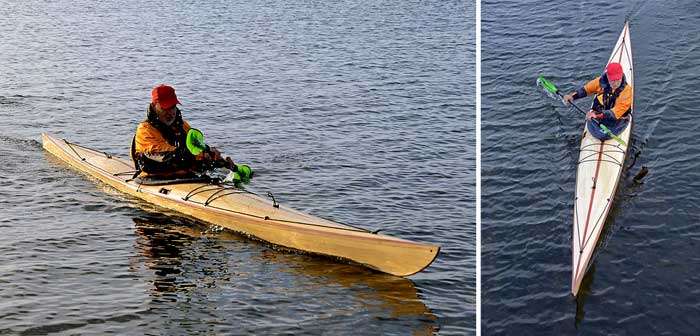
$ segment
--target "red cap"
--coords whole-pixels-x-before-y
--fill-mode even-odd
[[[619,80],[623,77],[623,73],[621,65],[618,63],[611,63],[607,65],[606,71],[608,80],[613,81]]]
[[[152,102],[155,103],[155,102],[159,103],[162,108],[168,109],[180,103],[175,94],[175,90],[170,86],[164,85],[160,85],[152,90]]]

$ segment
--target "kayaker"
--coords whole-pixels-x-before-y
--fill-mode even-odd
[[[210,147],[208,152],[202,152],[196,156],[191,154],[186,145],[186,136],[191,127],[187,121],[183,120],[181,113],[176,104],[180,104],[173,87],[165,85],[159,85],[152,90],[152,100],[147,110],[147,119],[139,124],[132,142],[131,155],[140,177],[159,178],[166,178],[170,179],[187,176],[212,167],[214,163],[224,161],[219,151],[215,147]],[[224,160],[233,167],[233,162],[229,156]]]
[[[585,97],[592,94],[596,94],[591,110],[586,115],[586,119],[590,125],[589,129],[593,135],[603,140],[611,137],[590,121],[594,118],[609,128],[613,134],[618,134],[623,130],[629,121],[629,116],[633,99],[633,89],[627,82],[620,63],[613,62],[607,65],[605,73],[600,76],[590,81],[579,89],[564,96],[564,101],[570,104],[575,100]]]

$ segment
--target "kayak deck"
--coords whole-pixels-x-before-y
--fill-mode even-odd
[[[441,247],[369,232],[360,228],[338,223],[292,209],[229,184],[213,183],[181,183],[169,185],[143,185],[132,179],[135,172],[131,161],[120,158],[59,139],[42,133],[43,148],[78,169],[89,174],[119,190],[149,202],[240,233],[277,245],[301,251],[346,259],[379,271],[399,276],[406,276],[419,272],[432,263]]]
[[[576,294],[586,272],[591,262],[595,249],[614,199],[627,152],[627,147],[612,139],[601,141],[591,135],[586,128],[583,135],[579,156],[576,189],[574,204],[574,228],[572,246],[572,293]],[[631,122],[619,136],[626,142],[629,140],[629,134],[631,130]]]

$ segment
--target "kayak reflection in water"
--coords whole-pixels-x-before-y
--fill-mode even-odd
[[[182,118],[181,112],[176,105],[180,104],[173,87],[165,85],[159,85],[152,90],[152,100],[147,111],[147,119],[139,124],[132,142],[131,151],[131,157],[138,172],[135,176],[152,179],[170,179],[188,177],[192,177],[195,172],[201,172],[210,168],[217,162],[226,161],[226,165],[234,166],[233,162],[230,157],[223,159],[219,151],[213,147],[209,147],[197,155],[193,155],[188,149],[186,145],[187,132],[191,129],[189,123]]]
[[[592,94],[596,94],[591,110],[587,113],[586,118],[589,124],[588,130],[597,138],[603,140],[609,139],[610,135],[606,133],[598,127],[592,123],[591,119],[595,118],[602,124],[608,127],[612,133],[616,135],[622,132],[629,122],[629,116],[633,99],[633,90],[631,86],[627,81],[620,63],[613,63],[608,64],[605,73],[589,82],[579,89],[564,96],[564,101],[570,104],[575,100],[585,97]]]

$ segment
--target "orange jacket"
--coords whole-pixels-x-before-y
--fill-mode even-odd
[[[168,126],[158,121],[155,111],[150,107],[147,113],[148,119],[138,125],[132,146],[132,157],[137,169],[141,171],[140,177],[151,176],[172,177],[193,172],[200,168],[199,159],[187,151],[185,141],[187,133],[190,129],[189,123],[183,120],[179,111],[173,124]]]
[[[596,100],[598,101],[599,106],[606,110],[611,110],[615,117],[618,119],[624,116],[631,108],[633,100],[633,89],[626,81],[625,77],[623,75],[623,81],[620,87],[616,90],[612,91],[607,80],[607,76],[603,75],[596,78],[590,81],[582,88],[578,90],[575,98],[581,98],[593,94],[597,94]]]
[[[164,154],[175,151],[177,147],[169,143],[157,128],[147,121],[143,121],[138,126],[136,131],[135,148],[135,152],[140,153],[147,153],[151,154],[160,153]],[[191,127],[187,121],[183,120],[182,123],[182,128],[185,134],[188,132]]]

